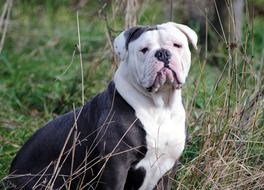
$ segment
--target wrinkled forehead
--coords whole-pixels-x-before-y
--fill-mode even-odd
[[[175,41],[176,42],[181,40],[182,41],[186,41],[187,44],[187,39],[186,37],[180,30],[173,26],[168,25],[168,26],[161,25],[157,25],[155,26],[147,27],[143,27],[137,28],[137,29],[131,36],[127,36],[126,45],[127,50],[130,43],[134,43],[133,44],[137,42],[141,44],[143,43],[150,44],[155,43],[159,43],[161,44],[169,40]]]

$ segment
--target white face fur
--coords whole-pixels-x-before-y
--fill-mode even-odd
[[[168,22],[168,23],[157,25],[155,29],[147,30],[143,31],[135,40],[131,40],[128,44],[127,41],[128,35],[125,34],[130,31],[124,31],[115,39],[114,44],[116,54],[118,55],[122,62],[126,62],[128,68],[131,72],[133,78],[137,83],[140,86],[149,91],[156,92],[160,90],[167,89],[167,87],[175,89],[179,89],[183,83],[184,83],[189,71],[191,60],[191,56],[188,44],[188,39],[196,49],[197,36],[194,31],[185,25]],[[170,55],[166,67],[164,61],[157,58],[157,52],[163,49]]]

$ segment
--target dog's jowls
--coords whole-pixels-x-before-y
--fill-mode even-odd
[[[186,80],[191,62],[191,55],[188,44],[189,41],[196,49],[197,37],[195,32],[185,25],[170,22],[150,27],[134,27],[123,32],[117,36],[114,42],[115,52],[120,60],[120,65],[107,89],[93,98],[82,107],[77,110],[65,114],[49,122],[42,128],[38,130],[20,150],[11,165],[10,174],[6,179],[6,185],[11,189],[98,189],[127,190],[131,189],[152,190],[159,182],[166,189],[170,189],[168,180],[161,180],[166,173],[171,170],[184,149],[186,136],[185,127],[185,111],[182,104],[181,89]]]

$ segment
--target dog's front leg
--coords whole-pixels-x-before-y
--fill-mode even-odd
[[[96,189],[105,190],[123,190],[125,186],[127,176],[128,172],[130,166],[129,163],[124,162],[124,160],[119,158],[118,157],[113,157],[106,161],[107,162],[104,167],[102,171],[102,175],[101,176],[98,180]]]

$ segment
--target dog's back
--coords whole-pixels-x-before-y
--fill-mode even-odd
[[[125,151],[119,155],[119,160],[126,156],[126,162],[130,163],[135,162],[144,156],[144,150],[133,150],[133,147],[142,147],[144,144],[144,130],[140,127],[135,127],[128,129],[132,124],[136,125],[140,125],[140,121],[136,121],[132,108],[115,92],[113,81],[109,86],[108,90],[96,96],[82,108],[79,109],[74,112],[70,112],[55,119],[36,132],[21,149],[13,161],[11,167],[7,182],[9,189],[30,189],[34,188],[39,189],[47,187],[52,188],[57,188],[64,187],[67,189],[75,189],[78,187],[87,187],[92,186],[98,189],[102,186],[104,171],[108,166],[107,163],[112,161],[112,156],[118,152]],[[129,138],[125,138],[131,134],[142,137],[134,139]],[[118,118],[119,112],[122,112],[122,118]],[[112,183],[107,180],[107,184]],[[125,122],[120,120],[126,120]]]

